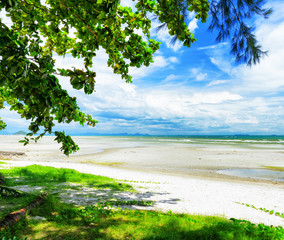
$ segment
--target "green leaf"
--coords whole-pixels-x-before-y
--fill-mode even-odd
[[[7,59],[8,61],[12,61],[14,59],[15,55],[12,56]]]

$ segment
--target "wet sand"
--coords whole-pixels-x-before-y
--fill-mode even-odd
[[[160,142],[155,139],[134,138],[120,137],[74,137],[74,139],[80,147],[80,151],[67,157],[62,154],[59,149],[60,145],[53,141],[53,137],[47,137],[41,140],[37,143],[31,143],[25,147],[17,141],[24,136],[0,136],[0,156],[7,157],[14,155],[13,159],[30,160],[34,161],[87,163],[125,169],[137,170],[146,172],[161,173],[170,175],[231,181],[257,182],[271,184],[275,184],[284,187],[284,182],[261,179],[247,178],[222,174],[229,169],[265,169],[265,166],[284,167],[284,149],[282,150],[281,146],[264,145],[218,144],[192,144],[168,141]],[[18,154],[25,154],[25,156]]]
[[[24,147],[16,141],[22,138],[18,136],[0,136],[0,159],[6,159],[10,166],[24,166],[32,164],[39,164],[49,166],[71,168],[83,172],[112,177],[117,179],[130,181],[141,194],[136,198],[155,201],[154,207],[148,207],[150,209],[183,213],[213,215],[218,215],[230,218],[245,219],[255,223],[263,223],[267,225],[284,226],[284,219],[240,204],[245,203],[253,205],[257,208],[264,208],[278,212],[284,213],[284,182],[234,177],[216,173],[216,170],[225,169],[237,169],[242,168],[257,169],[267,165],[284,167],[283,159],[284,151],[274,146],[265,147],[257,146],[221,145],[195,144],[167,143],[141,139],[137,141],[123,138],[99,137],[90,138],[86,137],[76,137],[75,139],[81,147],[81,151],[69,157],[64,156],[59,150],[58,144],[52,141],[52,137],[48,137],[35,144],[31,144]]]

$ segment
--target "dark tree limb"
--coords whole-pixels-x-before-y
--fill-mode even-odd
[[[35,199],[32,203],[25,207],[17,211],[15,211],[9,214],[5,217],[3,221],[0,222],[0,231],[16,223],[20,219],[26,215],[31,209],[42,203],[42,201],[46,198],[47,194],[48,193],[42,193],[39,197]]]

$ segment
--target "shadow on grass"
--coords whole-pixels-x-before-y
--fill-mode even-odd
[[[135,201],[152,199],[150,198],[155,195],[164,195],[160,202],[172,204],[177,204],[179,199],[167,198],[167,193],[157,193],[147,192],[145,193],[125,192],[133,189],[130,185],[118,183],[113,179],[89,174],[83,174],[74,170],[66,169],[61,169],[34,165],[22,168],[15,168],[8,170],[3,170],[4,175],[9,177],[6,182],[12,186],[23,184],[28,188],[32,189],[40,186],[41,187],[47,189],[52,193],[57,192],[64,201],[59,201],[55,194],[50,194],[40,208],[31,210],[31,216],[41,216],[47,219],[46,221],[37,222],[33,219],[21,221],[5,233],[0,231],[0,240],[6,233],[9,237],[15,234],[20,237],[28,236],[28,239],[105,239],[113,240],[116,239],[142,239],[146,240],[159,239],[214,239],[219,240],[242,239],[240,240],[253,239],[284,239],[284,232],[283,228],[277,228],[261,225],[256,226],[248,222],[234,221],[230,221],[223,218],[214,217],[194,216],[179,214],[175,215],[170,212],[167,214],[151,211],[125,210],[115,210],[107,209],[103,206],[76,207],[66,204],[69,198],[71,204],[72,203],[83,206],[94,204],[103,200],[131,200]],[[131,206],[133,209],[138,208],[138,206]]]
[[[69,219],[68,223],[51,221],[35,224],[31,227],[27,226],[19,236],[26,236],[30,239],[66,239],[70,240],[89,239],[102,239],[111,240],[124,239],[151,240],[155,239],[166,240],[178,239],[203,240],[209,239],[216,240],[262,240],[283,239],[284,235],[284,230],[262,225],[254,225],[248,222],[232,221],[215,217],[207,217],[184,215],[171,215],[154,212],[138,211],[121,211],[109,217],[98,217],[94,224],[84,225],[78,220],[73,220]]]
[[[12,212],[20,209],[26,206],[35,200],[36,196],[30,195],[22,195],[24,196],[16,197],[1,197],[0,195],[0,222],[2,221],[5,216]]]
[[[66,203],[84,206],[91,205],[99,202],[111,200],[128,201],[136,201],[151,200],[151,198],[157,195],[163,195],[162,199],[155,203],[159,203],[176,204],[181,200],[176,198],[168,198],[167,193],[151,192],[138,193],[134,191],[133,187],[128,184],[115,181],[117,180],[106,177],[89,174],[85,174],[71,169],[58,168],[35,165],[24,167],[17,167],[10,169],[1,170],[6,178],[7,185],[22,191],[32,193],[30,192],[46,191],[51,194],[57,194]],[[126,208],[137,209],[141,209],[141,205],[140,207],[134,205],[125,207]]]

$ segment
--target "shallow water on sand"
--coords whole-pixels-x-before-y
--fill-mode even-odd
[[[60,147],[54,140],[53,136],[44,137],[37,143],[32,143],[25,146],[17,142],[25,137],[23,136],[6,136],[0,135],[0,151],[19,152],[27,153],[27,159],[38,161],[70,161],[84,163],[98,164],[123,168],[147,171],[151,171],[181,175],[199,175],[205,177],[211,173],[220,176],[234,176],[246,178],[263,179],[283,182],[284,172],[278,172],[267,170],[264,172],[259,171],[263,166],[284,167],[284,136],[278,136],[182,136],[114,136],[78,136],[72,137],[80,147],[80,151],[67,157],[62,154],[59,149]]]
[[[246,178],[259,179],[264,180],[277,181],[284,182],[284,172],[280,171],[275,171],[263,169],[223,169],[225,170],[220,170],[216,171],[217,173],[232,176]]]
[[[284,149],[284,136],[176,136],[178,137],[170,136],[77,136],[73,138],[79,145],[81,149],[86,151],[89,153],[93,152],[94,153],[101,152],[106,149],[115,148],[139,147],[148,146],[176,146],[201,147],[205,147],[214,148],[215,146],[220,147],[238,147],[246,149],[277,149],[280,151]],[[83,151],[79,151],[77,155],[84,154]]]

